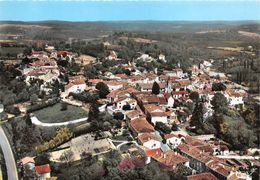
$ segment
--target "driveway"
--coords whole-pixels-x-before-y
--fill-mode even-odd
[[[8,140],[1,126],[0,127],[0,144],[3,152],[6,165],[7,170],[8,180],[18,180],[18,175],[17,171],[16,162],[14,158],[12,150]]]

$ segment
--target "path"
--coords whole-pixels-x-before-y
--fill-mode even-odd
[[[4,131],[0,125],[0,134],[1,138],[0,139],[0,143],[4,156],[6,166],[7,170],[8,179],[11,180],[18,180],[18,175],[17,170],[16,163],[11,147],[7,138]]]
[[[59,126],[65,126],[71,124],[73,124],[81,122],[87,121],[88,117],[78,119],[70,121],[58,123],[46,123],[42,122],[35,116],[31,117],[31,119],[32,123],[36,125],[48,127]]]

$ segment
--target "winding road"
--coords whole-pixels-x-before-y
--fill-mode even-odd
[[[4,131],[0,125],[0,144],[3,152],[6,165],[7,170],[8,180],[18,180],[18,175],[17,170],[16,163],[11,147],[7,138]]]

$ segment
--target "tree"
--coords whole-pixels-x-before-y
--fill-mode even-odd
[[[32,125],[32,122],[29,114],[26,114],[25,116],[25,120],[27,125],[30,126]]]
[[[160,87],[158,83],[156,82],[154,82],[152,88],[152,93],[156,95],[158,95],[160,92]]]
[[[190,124],[191,126],[195,126],[198,130],[198,128],[203,128],[203,114],[204,114],[203,110],[204,106],[203,108],[203,103],[197,103],[195,108],[193,112]]]
[[[212,86],[212,91],[225,91],[226,90],[226,86],[224,84],[220,82],[221,83],[213,83]]]
[[[35,165],[39,166],[40,165],[49,164],[50,162],[50,155],[47,153],[42,153],[40,154],[34,158],[35,162]]]
[[[88,119],[91,121],[96,120],[98,117],[99,113],[99,109],[97,104],[95,103],[91,103],[89,110]]]
[[[131,106],[128,104],[125,105],[121,108],[126,111],[127,110],[131,110]]]
[[[169,134],[170,132],[171,134],[171,128],[164,124],[165,123],[160,122],[156,122],[155,129],[163,133]]]
[[[31,94],[30,101],[32,104],[36,103],[38,99],[38,95],[37,94],[33,94],[32,96]]]
[[[227,112],[228,108],[228,102],[226,97],[221,93],[216,93],[213,98],[211,102],[211,106],[212,105],[215,112],[215,114],[217,114],[222,113],[222,114]]]
[[[190,93],[189,97],[193,102],[197,103],[199,100],[199,93],[194,91]]]
[[[92,65],[86,65],[84,68],[84,74],[86,78],[92,79],[96,77],[98,73],[97,72],[96,68]]]
[[[63,111],[67,110],[68,105],[66,104],[68,103],[62,102],[61,105],[61,109],[59,110]]]
[[[127,76],[130,76],[131,75],[131,71],[129,69],[125,69],[124,72]]]
[[[175,121],[174,123],[173,121],[171,129],[173,131],[178,131],[178,126]]]
[[[114,118],[114,119],[119,120],[123,120],[124,118],[124,114],[121,112],[117,112],[113,114]]]
[[[109,94],[109,89],[107,85],[102,82],[100,82],[96,84],[96,89],[100,90],[99,91],[99,97],[102,98],[106,98],[107,94]]]
[[[6,112],[13,114],[17,116],[21,114],[21,112],[19,108],[15,106],[11,105],[9,107],[8,105],[5,109]]]

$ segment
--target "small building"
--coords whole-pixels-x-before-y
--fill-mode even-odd
[[[165,141],[166,139],[166,143],[171,149],[175,149],[181,144],[182,144],[185,139],[185,137],[181,135],[169,134],[165,134],[164,137]]]
[[[122,98],[118,98],[115,102],[115,107],[116,105],[117,109],[124,110],[124,106],[127,106],[128,105],[130,109],[127,110],[131,110],[136,108],[135,107],[137,106],[137,101],[134,99],[130,97],[120,97]]]
[[[186,166],[189,160],[189,159],[179,154],[178,153],[171,150],[170,150],[166,152],[157,153],[151,157],[159,163],[161,167],[166,169],[169,170],[174,170],[177,166],[178,165],[182,164]]]
[[[51,176],[50,172],[51,173],[50,165],[48,164],[44,164],[46,165],[35,166],[35,170],[37,174],[38,179],[37,177],[37,179],[41,180],[45,180],[46,178],[50,178]]]
[[[142,92],[152,92],[153,83],[138,83],[137,86],[140,90]],[[160,88],[160,92],[165,92],[166,87],[167,89],[167,84],[163,82],[164,83],[158,83],[158,84]]]
[[[155,132],[155,130],[153,126],[144,118],[138,118],[131,120],[129,123],[129,127],[132,132],[134,136],[137,136],[144,133],[151,133]]]
[[[162,140],[160,136],[156,134],[152,133],[144,133],[140,135],[139,134],[137,138],[139,143],[140,144],[145,147],[149,149],[157,149],[161,148],[161,140]]]
[[[84,79],[77,79],[79,80],[75,80],[66,85],[65,86],[65,92],[68,93],[72,92],[75,93],[80,93],[84,91],[87,86],[86,87],[86,83]]]

